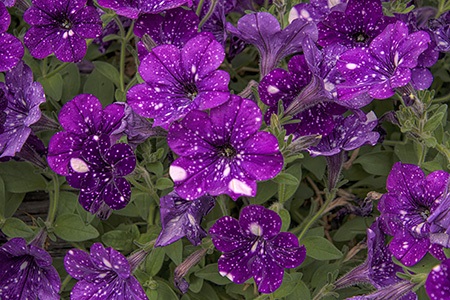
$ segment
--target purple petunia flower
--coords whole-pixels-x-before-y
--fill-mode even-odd
[[[24,43],[29,49],[32,56],[39,59],[43,59],[53,53],[60,60],[66,62],[78,62],[82,60],[87,50],[86,39],[98,37],[102,32],[102,22],[99,14],[95,7],[91,6],[86,6],[86,0],[62,0],[58,1],[46,0],[32,0],[32,7],[27,10],[24,15],[24,20],[31,25],[32,25],[24,37]]]
[[[164,15],[154,14],[145,14],[140,16],[136,22],[134,30],[135,35],[141,38],[145,34],[149,35],[157,45],[169,44],[174,45],[181,49],[186,43],[198,33],[198,27],[199,19],[195,12],[181,8],[178,8],[166,11]]]
[[[278,21],[273,15],[265,12],[260,12],[243,16],[238,22],[236,28],[229,24],[227,28],[232,34],[238,37],[247,43],[254,45],[258,49],[260,56],[260,62],[261,78],[273,70],[284,57],[302,51],[302,42],[307,35],[313,40],[317,40],[317,28],[313,23],[300,19],[295,19],[292,23],[282,30]]]
[[[262,101],[270,107],[265,116],[266,121],[268,122],[272,113],[277,113],[278,103],[281,99],[283,103],[285,114],[290,115],[295,119],[301,120],[301,123],[285,125],[288,134],[293,133],[296,137],[300,136],[316,134],[326,135],[332,131],[335,125],[334,116],[343,114],[347,109],[334,102],[336,94],[334,81],[335,73],[335,63],[339,54],[344,51],[345,47],[333,46],[327,47],[320,51],[311,39],[306,38],[303,44],[304,54],[295,56],[289,61],[288,66],[289,71],[282,69],[276,69],[272,71],[262,79],[259,88],[259,94]]]
[[[185,5],[192,6],[192,0],[167,0],[163,1],[159,0],[149,0],[145,1],[137,0],[98,0],[99,5],[113,10],[119,15],[127,17],[133,19],[137,19],[141,13],[146,14],[157,14],[161,12]]]
[[[430,21],[430,29],[433,34],[432,38],[434,38],[436,45],[436,50],[443,52],[450,52],[450,12],[446,12],[437,19]]]
[[[155,244],[155,247],[164,246],[171,244],[185,236],[186,236],[193,245],[199,245],[203,237],[206,237],[207,235],[204,229],[199,226],[203,217],[208,214],[210,210],[214,207],[215,199],[208,195],[201,196],[200,198],[193,200],[186,200],[182,198],[175,192],[172,192],[160,199],[160,210],[161,214],[162,230]]]
[[[88,94],[82,94],[77,96],[62,107],[59,114],[59,121],[64,131],[56,133],[51,139],[49,143],[47,160],[51,169],[58,174],[65,176],[69,174],[68,164],[73,157],[80,157],[84,142],[91,136],[110,135],[122,126],[124,114],[124,106],[119,104],[113,104],[109,105],[103,110],[100,102],[95,96]],[[118,137],[111,137],[111,142],[115,142]]]
[[[408,35],[407,25],[402,22],[398,21],[394,24],[388,25],[383,32],[372,41],[369,48],[357,48],[346,51],[342,54],[337,64],[338,69],[345,79],[345,82],[337,86],[338,94],[340,100],[346,101],[350,100],[356,96],[367,93],[373,98],[382,99],[388,98],[394,95],[396,88],[404,87],[411,82],[411,69],[417,66],[419,55],[427,49],[430,38],[428,34],[423,31],[418,31]]]
[[[375,145],[380,137],[380,133],[372,131],[378,123],[378,119],[374,113],[372,112],[367,114],[365,119],[361,119],[358,115],[351,115],[346,117],[340,116],[335,116],[335,123],[336,125],[331,133],[323,137],[317,146],[312,147],[308,149],[311,156],[316,156],[320,155],[325,156],[331,156],[339,153],[342,151],[350,151],[358,148],[366,144]]]
[[[228,100],[229,96],[228,86],[229,74],[221,70],[216,70],[222,62],[225,54],[221,45],[208,33],[202,33],[188,41],[182,50],[172,45],[162,45],[155,48],[145,57],[139,68],[139,72],[146,83],[134,86],[127,94],[127,99],[129,104],[138,115],[154,119],[154,126],[160,126],[167,129],[172,122],[181,118],[194,109],[204,110],[218,106]]]
[[[417,166],[409,164],[396,163],[393,167],[387,179],[387,186],[388,193],[383,195],[377,207],[381,213],[380,217],[384,224],[386,233],[394,237],[390,243],[389,248],[393,255],[405,265],[410,266],[414,265],[424,257],[429,252],[440,259],[444,257],[440,245],[429,240],[432,235],[430,231],[432,223],[427,219],[436,210],[440,203],[442,195],[446,191],[449,174],[443,171],[436,171],[431,173],[426,177],[421,169]],[[440,232],[444,233],[445,229]]]
[[[30,68],[21,61],[15,68],[5,74],[5,83],[0,83],[0,105],[4,108],[3,113],[0,117],[2,131],[0,135],[0,157],[13,156],[20,152],[32,132],[31,126],[39,121],[42,115],[39,105],[46,101],[44,91],[41,84],[33,81],[33,74]]]
[[[334,283],[335,289],[339,289],[365,282],[372,284],[377,290],[381,290],[389,289],[396,284],[404,281],[397,276],[396,273],[402,272],[402,268],[394,263],[392,259],[392,255],[385,243],[386,238],[382,231],[378,220],[376,220],[367,231],[367,245],[368,251],[367,258],[364,263],[358,266],[342,277]],[[415,293],[408,291],[404,295],[398,294],[396,299],[407,300],[416,298]]]
[[[271,293],[278,289],[283,280],[284,268],[296,268],[303,262],[306,256],[306,250],[304,246],[300,246],[297,238],[294,234],[287,232],[280,232],[282,222],[280,216],[275,212],[258,205],[251,205],[242,209],[239,220],[226,216],[221,218],[210,228],[209,233],[216,248],[223,253],[218,262],[219,273],[234,282],[240,284],[253,277],[260,293]]]
[[[18,63],[22,58],[24,54],[24,49],[22,44],[19,39],[10,34],[6,33],[6,31],[10,24],[11,18],[8,11],[5,6],[1,1],[0,4],[0,72],[8,71],[9,70],[18,64]]]
[[[118,300],[125,299],[144,300],[148,299],[143,289],[138,281],[132,274],[134,270],[133,262],[129,260],[119,252],[112,248],[105,248],[99,243],[94,243],[90,249],[90,254],[84,251],[77,249],[69,250],[64,259],[64,265],[67,272],[78,281],[71,291],[71,299],[76,300],[105,299]]]
[[[0,299],[41,299],[56,300],[60,298],[58,294],[61,286],[60,278],[58,273],[52,265],[52,258],[48,253],[37,245],[38,243],[31,242],[28,246],[26,241],[22,238],[13,238],[0,247]]]
[[[383,17],[381,0],[349,0],[345,12],[337,11],[331,12],[325,19],[318,23],[318,27],[319,37],[317,43],[322,46],[326,46],[338,43],[347,47],[351,48],[368,46],[373,39],[381,33],[388,24],[394,22],[394,18]]]
[[[324,19],[329,14],[334,11],[345,11],[346,5],[347,0],[310,0],[309,3],[301,3],[294,6],[289,13],[289,21],[290,23],[294,20],[299,18],[308,21],[316,23],[316,24]]]
[[[180,157],[173,162],[169,169],[170,175],[175,184],[175,191],[182,197],[188,200],[193,200],[207,193],[214,195],[227,194],[235,200],[240,196],[247,196],[254,197],[256,193],[256,181],[271,179],[279,173],[283,166],[283,158],[279,150],[277,138],[268,132],[258,132],[262,121],[262,116],[258,107],[254,102],[233,95],[228,102],[218,107],[211,109],[209,113],[201,111],[192,111],[181,121],[173,123],[169,131],[167,139],[170,147]]]
[[[93,214],[97,214],[101,219],[107,219],[111,213],[111,209],[116,210],[124,208],[130,200],[131,196],[131,187],[127,180],[123,177],[131,173],[134,169],[136,165],[136,159],[133,150],[129,145],[122,143],[111,145],[109,136],[105,135],[94,135],[85,141],[79,155],[70,159],[69,168],[69,174],[66,178],[69,185],[80,190],[79,201],[83,208]]]
[[[446,259],[439,265],[435,266],[429,274],[425,283],[425,288],[427,293],[431,300],[445,300],[450,298],[450,259]]]

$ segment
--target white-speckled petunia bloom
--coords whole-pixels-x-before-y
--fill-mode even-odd
[[[105,249],[100,243],[94,243],[90,249],[90,254],[84,251],[77,249],[69,250],[64,259],[64,266],[69,275],[78,280],[77,284],[72,288],[71,297],[72,300],[90,300],[94,299],[99,300],[146,300],[148,299],[143,289],[137,279],[132,275],[133,267],[124,255],[110,247]]]
[[[10,34],[6,32],[10,24],[11,18],[8,11],[5,6],[1,1],[0,3],[0,72],[8,71],[16,65],[20,61],[24,54],[24,49],[22,44],[19,39]]]
[[[129,202],[131,198],[131,188],[130,184],[124,177],[132,172],[136,165],[136,158],[132,149],[129,145],[122,143],[111,145],[109,136],[105,135],[94,135],[86,140],[81,151],[78,156],[72,157],[69,164],[69,174],[66,178],[69,185],[80,190],[79,201],[83,208],[93,214],[95,214],[102,219],[108,218],[112,211],[124,208]]]
[[[431,300],[445,300],[450,299],[450,259],[446,259],[439,265],[435,266],[429,274],[425,283],[425,288],[427,293]]]
[[[394,95],[395,89],[406,86],[412,79],[412,73],[411,69],[418,65],[418,58],[428,47],[430,40],[429,34],[424,31],[419,31],[409,34],[407,25],[398,20],[395,24],[390,24],[370,43],[370,47],[366,48],[354,48],[343,53],[337,63],[337,67],[345,79],[345,81],[337,86],[338,96],[340,100],[347,101],[352,99],[357,96],[367,94],[373,98],[380,99],[385,99]]]
[[[169,172],[175,184],[175,191],[182,197],[188,200],[193,200],[205,194],[216,195],[227,194],[235,200],[240,196],[254,197],[256,193],[256,181],[267,180],[275,177],[281,170],[283,166],[283,158],[280,152],[277,139],[271,134],[267,132],[258,132],[262,122],[261,112],[255,102],[233,95],[229,101],[218,107],[211,109],[209,113],[196,110],[191,112],[182,120],[171,125],[167,138],[170,148],[179,156],[170,167]]]
[[[31,25],[32,25],[24,37],[24,42],[33,57],[42,59],[53,53],[60,60],[66,62],[80,62],[86,53],[87,49],[86,39],[95,38],[99,36],[102,32],[102,22],[99,14],[95,7],[91,6],[86,6],[86,0],[32,0],[32,7],[27,10],[24,15],[24,20]]]
[[[206,232],[200,225],[204,216],[208,214],[214,206],[215,202],[214,198],[208,195],[201,196],[200,198],[193,200],[188,200],[182,199],[176,192],[172,192],[167,195],[160,198],[160,209],[162,229],[155,243],[155,247],[166,246],[173,243],[186,236],[187,239],[194,245],[199,245],[203,238],[207,236]]]
[[[57,271],[52,265],[52,258],[45,250],[33,243],[29,244],[22,238],[13,238],[0,247],[0,299],[37,299],[56,300],[60,298],[58,294],[61,284],[60,278]]]
[[[397,259],[407,266],[411,266],[416,264],[429,252],[439,259],[446,258],[442,251],[442,246],[449,246],[441,243],[449,240],[449,236],[445,232],[446,229],[442,228],[437,232],[432,232],[431,228],[436,220],[430,218],[438,209],[442,211],[441,203],[443,194],[446,192],[449,176],[448,172],[442,171],[435,171],[425,176],[424,172],[418,166],[410,164],[405,164],[398,162],[393,167],[388,177],[386,186],[388,193],[384,194],[378,205],[378,209],[381,213],[380,219],[383,221],[386,233],[392,236],[394,236],[389,245],[389,249]],[[440,238],[434,239],[442,235],[446,235],[445,239]]]
[[[0,84],[0,157],[13,156],[20,152],[27,140],[32,134],[31,126],[39,121],[42,115],[39,105],[46,101],[44,90],[41,84],[33,81],[33,74],[30,68],[21,61],[15,68],[5,74],[5,82]]]
[[[56,133],[49,142],[47,159],[50,167],[53,171],[61,175],[69,175],[69,170],[68,165],[71,159],[75,157],[79,157],[82,150],[84,142],[90,137],[104,134],[110,136],[113,143],[119,138],[116,136],[111,136],[114,132],[123,126],[125,111],[125,106],[117,103],[111,104],[102,109],[102,105],[98,99],[94,96],[89,94],[82,94],[77,96],[62,107],[59,114],[59,121],[64,131]]]
[[[154,119],[154,126],[160,126],[167,129],[171,123],[183,117],[190,111],[196,109],[203,110],[212,108],[221,105],[229,99],[229,92],[228,88],[229,76],[227,72],[217,69],[223,61],[225,54],[222,45],[218,43],[210,33],[202,33],[189,40],[182,49],[172,45],[162,45],[155,48],[144,58],[139,68],[139,72],[145,82],[132,87],[127,95],[127,102],[138,115]]]
[[[209,233],[216,248],[223,253],[218,262],[219,273],[235,283],[240,284],[253,277],[260,293],[272,293],[281,286],[285,268],[296,268],[303,262],[306,256],[306,250],[304,246],[300,246],[297,238],[294,234],[287,232],[280,232],[282,222],[280,216],[275,212],[259,205],[251,205],[242,209],[239,220],[228,216],[222,217],[210,228]]]

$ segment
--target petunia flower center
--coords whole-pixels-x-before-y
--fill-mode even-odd
[[[197,97],[198,93],[197,87],[196,85],[191,83],[192,84],[186,84],[184,87],[184,89],[186,96],[192,100],[193,100]]]
[[[68,30],[72,28],[72,25],[71,21],[67,20],[69,19],[64,19],[61,23],[61,28],[66,29]]]
[[[224,146],[219,147],[219,153],[220,155],[225,157],[230,158],[234,157],[236,155],[236,151],[234,147],[233,146],[229,144],[222,145]]]
[[[418,211],[420,215],[421,215],[424,220],[427,220],[430,214],[430,210],[426,207],[420,207]]]
[[[366,33],[362,32],[357,32],[359,33],[356,33],[352,36],[353,40],[359,43],[365,43],[369,38],[369,37]]]

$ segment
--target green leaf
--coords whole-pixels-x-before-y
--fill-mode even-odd
[[[262,204],[274,196],[278,190],[278,186],[279,185],[274,182],[269,180],[270,181],[259,182],[257,185],[257,193],[255,197],[251,198],[250,199],[250,203],[253,204]]]
[[[125,252],[129,252],[133,250],[134,246],[133,241],[139,237],[135,235],[129,230],[113,230],[107,232],[102,235],[101,239],[103,243],[107,246],[111,247],[119,251]]]
[[[78,195],[72,192],[65,191],[61,191],[60,194],[58,205],[58,211],[57,215],[70,214],[74,213],[76,209],[78,201]]]
[[[447,107],[447,105],[441,105],[436,113],[430,118],[429,118],[424,127],[424,131],[428,131],[431,132],[435,130],[441,123],[442,125],[443,120],[446,115]]]
[[[313,173],[316,178],[320,180],[322,179],[325,173],[326,167],[326,162],[325,158],[321,156],[312,158],[313,157],[305,156],[305,158],[302,162],[303,167],[305,168],[312,173]]]
[[[176,293],[172,290],[168,284],[163,281],[159,280],[156,280],[158,284],[157,290],[158,294],[157,300],[178,300],[178,297]]]
[[[40,77],[38,80],[42,85],[44,89],[46,95],[50,96],[52,98],[57,101],[59,101],[62,97],[64,81],[61,75],[61,74],[57,73],[49,78]]]
[[[222,285],[229,284],[231,281],[226,277],[220,275],[218,269],[218,264],[216,263],[212,263],[214,264],[209,264],[203,268],[195,272],[195,275],[200,278],[210,281],[218,285]]]
[[[278,213],[282,220],[282,224],[281,231],[288,231],[289,227],[290,227],[291,219],[289,211],[283,208]]]
[[[216,289],[215,289],[210,285],[208,283],[204,282],[204,283],[201,290],[200,289],[199,293],[194,293],[190,292],[189,295],[192,300],[219,300],[223,298],[219,298],[216,292]]]
[[[61,71],[63,82],[64,80],[64,87],[62,91],[62,97],[61,95],[62,103],[64,104],[75,97],[80,92],[81,80],[79,70],[76,64],[70,64]]]
[[[274,297],[279,299],[287,296],[292,293],[297,284],[297,281],[288,273],[284,272],[283,280],[281,286],[273,293]]]
[[[324,261],[325,260],[332,260],[341,258],[343,255],[333,244],[326,239],[322,237],[316,236],[309,236],[311,237],[306,237],[299,242],[306,247],[306,252],[307,256],[315,259]]]
[[[98,98],[104,107],[105,106],[112,103],[114,99],[114,85],[111,80],[110,80],[99,72],[96,68],[90,75],[88,75],[85,83],[83,88],[83,92],[86,93],[92,94]]]
[[[11,193],[7,192],[6,195],[4,210],[4,215],[2,215],[6,218],[12,217],[15,213],[19,207],[23,200],[26,194],[27,193]]]
[[[399,144],[395,145],[394,151],[397,157],[399,158],[401,162],[406,163],[412,164],[416,164],[418,163],[418,159],[412,143],[408,143],[404,145],[403,144]]]
[[[54,233],[59,237],[64,240],[71,242],[79,242],[88,240],[99,237],[99,233],[96,228],[91,225],[86,225],[83,221],[79,215],[73,214],[67,214],[58,216],[54,224]]]
[[[279,174],[273,179],[272,180],[277,183],[280,184],[290,185],[297,186],[299,185],[299,179],[294,176],[294,175],[287,173],[284,172]]]
[[[161,190],[162,190],[174,187],[173,186],[173,181],[168,178],[159,178],[156,183],[155,186],[156,189]]]
[[[173,262],[177,265],[179,265],[182,261],[183,246],[181,240],[178,240],[178,241],[169,245],[164,247],[165,252]]]
[[[4,162],[0,164],[0,175],[4,182],[7,191],[14,193],[24,193],[34,191],[45,190],[47,185],[45,180],[40,174],[36,173],[36,170],[31,164],[24,162],[8,161],[10,162]]]
[[[193,292],[194,293],[198,293],[200,292],[202,288],[204,283],[204,279],[194,276],[196,275],[191,274],[188,281],[189,283],[189,290]]]
[[[102,61],[94,61],[93,64],[95,65],[95,69],[100,73],[107,78],[112,82],[118,87],[120,86],[120,74],[117,68],[110,64]]]
[[[146,273],[152,277],[156,275],[160,270],[164,262],[165,252],[163,248],[161,247],[157,247],[152,249],[151,253],[147,256],[145,263],[145,269]]]
[[[384,151],[382,152],[368,153],[357,158],[354,162],[354,164],[361,164],[364,170],[370,174],[375,175],[381,175],[386,176],[389,174],[393,164],[393,151]]]
[[[305,300],[310,300],[311,298],[311,294],[309,289],[303,281],[299,280],[298,280],[295,288],[292,293],[288,295],[285,299],[286,300],[300,300],[298,299]]]
[[[333,236],[333,240],[340,242],[349,241],[354,238],[359,234],[362,235],[366,235],[366,231],[368,227],[372,223],[374,219],[370,218],[357,217],[354,219],[352,219],[346,222],[341,226],[339,228]]]
[[[6,190],[4,182],[2,178],[0,176],[0,221],[4,216],[5,218],[6,200],[7,202],[6,195]]]
[[[27,240],[31,240],[34,236],[35,234],[33,230],[21,220],[17,218],[8,218],[1,229],[3,233],[7,236],[11,238],[17,237],[21,237]]]

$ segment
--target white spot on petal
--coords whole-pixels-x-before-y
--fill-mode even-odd
[[[359,66],[353,63],[347,63],[346,66],[347,69],[353,70],[357,68]]]
[[[249,196],[253,195],[252,194],[252,188],[245,183],[237,179],[233,179],[229,182],[228,186],[230,190],[237,194],[241,194]]]
[[[269,85],[267,89],[267,91],[271,94],[275,94],[279,92],[280,90],[276,87],[272,85]]]
[[[70,164],[73,170],[78,173],[85,173],[89,171],[89,166],[81,159],[77,158],[73,158],[70,160]]]
[[[186,179],[187,175],[186,171],[182,168],[178,166],[172,166],[174,165],[170,166],[169,171],[170,177],[175,181],[181,181],[185,179]]]

